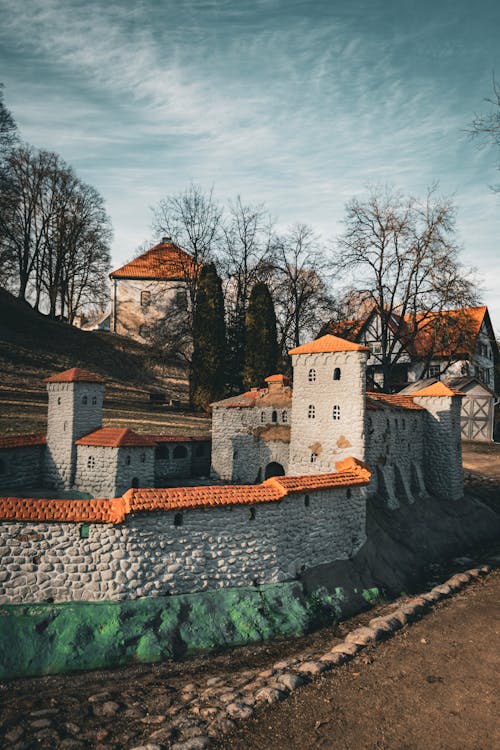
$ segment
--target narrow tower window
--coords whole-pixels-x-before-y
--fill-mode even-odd
[[[88,456],[87,463],[88,468],[93,469],[95,468],[95,457],[93,456]]]
[[[308,377],[309,382],[315,382],[316,380],[316,370],[313,368],[312,368],[309,370]]]
[[[287,423],[288,419],[288,415],[286,410],[282,412],[282,421],[283,423]]]
[[[94,396],[92,398],[92,405],[97,405],[97,398],[98,397]]]
[[[275,423],[277,422],[277,411],[273,411],[272,414],[272,422]]]
[[[337,368],[334,369],[333,380],[340,380],[341,378],[341,369],[337,367]]]
[[[340,405],[334,405],[333,407],[332,416],[333,420],[339,420],[340,418]]]
[[[261,413],[261,423],[264,423],[265,419],[265,413],[263,410]]]
[[[317,461],[317,457],[318,457],[317,453],[313,452],[310,456],[310,461],[311,463],[315,463]]]
[[[83,405],[87,405],[88,403],[88,399],[87,395],[84,395],[82,398],[82,403]]]
[[[315,417],[315,406],[313,405],[309,405],[308,410],[308,418],[310,419],[314,419]]]

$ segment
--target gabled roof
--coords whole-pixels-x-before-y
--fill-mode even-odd
[[[142,446],[144,447],[156,445],[156,441],[147,435],[137,433],[127,428],[118,428],[106,427],[94,431],[75,441],[75,445],[81,445],[101,447],[137,447]]]
[[[352,458],[337,464],[338,473],[289,477],[274,477],[258,485],[237,485],[155,489],[129,489],[122,498],[71,501],[65,500],[19,498],[0,498],[0,520],[111,523],[115,524],[123,522],[128,514],[140,512],[153,512],[239,505],[250,505],[282,501],[287,495],[346,487],[368,485],[371,474],[366,465]]]
[[[100,383],[105,383],[104,378],[92,372],[75,367],[44,379],[44,382],[51,383],[87,382]]]
[[[0,436],[0,449],[5,449],[23,447],[46,445],[46,435],[42,434],[32,434],[8,435]]]
[[[491,395],[495,396],[494,392],[478,378],[474,376],[461,376],[451,377],[441,377],[440,380],[454,390],[460,391],[464,393],[463,389],[472,384],[478,385]],[[418,396],[423,389],[438,382],[438,378],[434,377],[417,380],[411,383],[401,390],[398,395],[409,395]]]
[[[331,334],[326,334],[317,339],[290,350],[287,352],[291,355],[314,353],[332,353],[350,351],[369,351],[368,347],[347,340]]]
[[[161,280],[183,280],[195,276],[196,266],[192,256],[165,237],[160,243],[110,274],[111,279],[138,279]]]
[[[265,382],[268,383],[280,383],[284,385],[290,385],[290,378],[282,374],[275,374],[265,378]]]
[[[413,395],[416,397],[440,397],[463,396],[465,395],[457,390],[451,388],[441,381],[438,381],[420,390]]]

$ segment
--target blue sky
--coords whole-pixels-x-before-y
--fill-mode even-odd
[[[429,185],[439,180],[440,192],[453,195],[458,208],[458,228],[465,262],[478,267],[495,327],[500,329],[500,196],[488,190],[500,177],[495,169],[496,155],[492,148],[477,149],[464,132],[476,112],[487,111],[493,71],[500,77],[500,3],[496,0],[273,0],[148,0],[114,3],[101,0],[0,0],[0,79],[6,86],[5,97],[26,141],[58,152],[103,194],[114,226],[113,265],[129,259],[138,245],[151,237],[151,207],[167,194],[181,190],[192,180],[210,189],[223,201],[240,193],[246,202],[265,202],[281,227],[296,221],[313,224],[326,241],[340,232],[345,203],[354,195],[363,196],[369,183],[391,184],[407,193],[423,195]]]

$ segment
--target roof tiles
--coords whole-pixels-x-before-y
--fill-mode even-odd
[[[396,394],[388,394],[376,392],[366,392],[367,402],[367,406],[370,410],[377,409],[377,403],[378,403],[392,407],[408,410],[416,410],[421,411],[425,409],[413,401],[413,396]]]
[[[4,449],[24,447],[37,446],[46,445],[46,435],[30,433],[31,434],[10,435],[0,436],[0,449]]]
[[[49,377],[44,379],[44,382],[50,383],[54,383],[58,382],[62,383],[77,382],[86,382],[103,383],[106,381],[102,377],[92,372],[75,367]]]
[[[80,445],[103,447],[140,447],[155,446],[156,442],[151,436],[137,433],[127,428],[120,428],[106,427],[94,431],[75,441],[75,444]]]
[[[172,242],[161,242],[138,257],[111,273],[109,277],[118,279],[123,278],[135,279],[168,280],[185,279],[194,276],[196,268],[196,264],[190,255]]]
[[[465,394],[458,390],[451,388],[441,381],[439,381],[430,385],[415,393],[413,397],[441,397],[464,396]]]
[[[291,355],[313,353],[332,353],[350,351],[369,351],[368,347],[347,340],[331,334],[327,334],[315,340],[290,350],[287,352]]]

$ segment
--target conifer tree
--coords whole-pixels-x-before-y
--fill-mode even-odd
[[[256,283],[250,295],[246,319],[246,334],[245,363],[243,373],[243,383],[246,388],[257,387],[262,385],[265,378],[274,373],[277,365],[278,353],[276,318],[273,301],[268,286],[264,283]]]
[[[210,263],[203,266],[199,277],[195,312],[193,322],[193,351],[190,384],[190,397],[192,406],[206,410],[211,401],[221,397],[224,393],[225,353],[225,334],[224,305],[221,281],[214,264]]]

